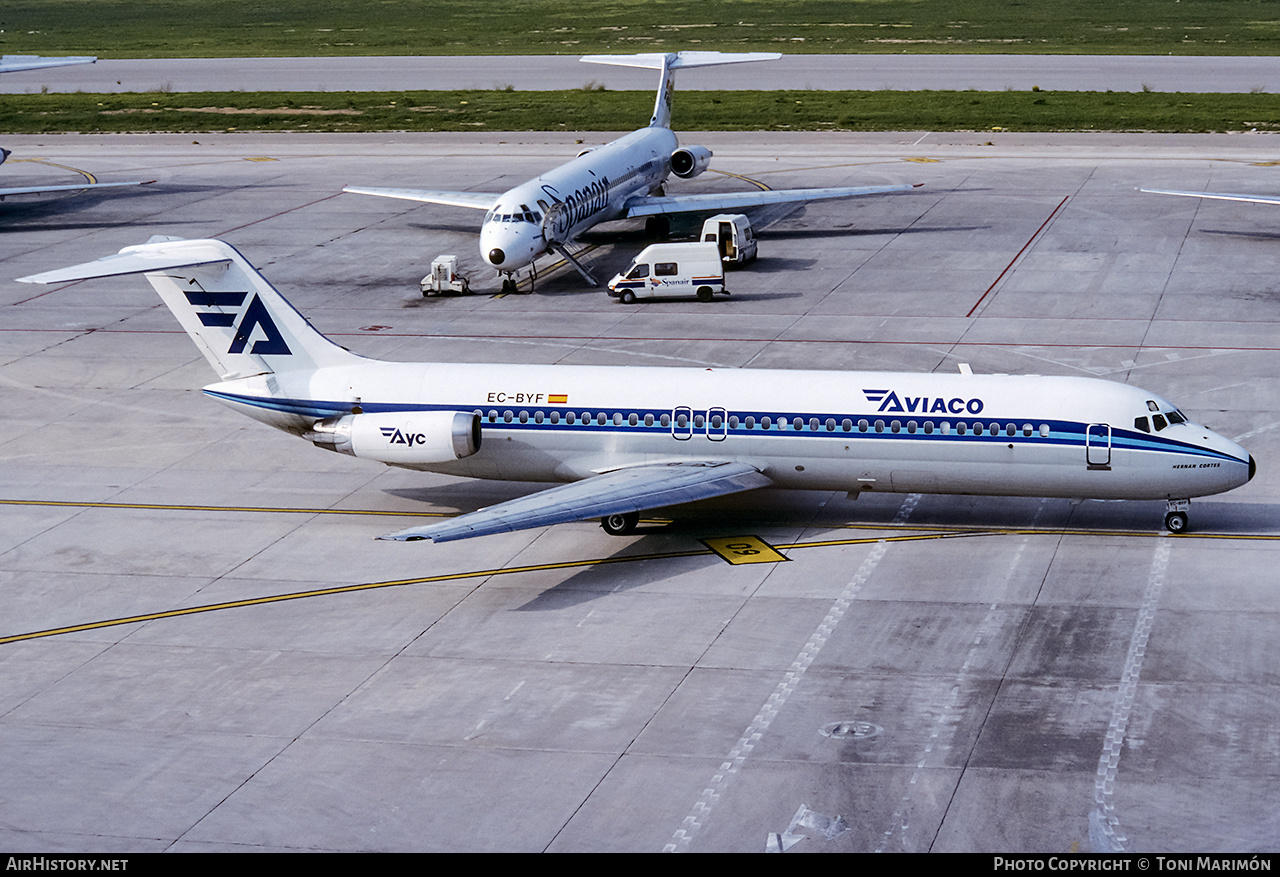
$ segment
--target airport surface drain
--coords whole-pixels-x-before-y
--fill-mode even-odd
[[[859,721],[834,722],[820,728],[820,733],[826,736],[835,738],[868,739],[879,735],[883,729],[879,726],[871,723]]]

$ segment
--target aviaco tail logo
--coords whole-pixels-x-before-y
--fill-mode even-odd
[[[395,427],[380,427],[380,431],[384,437],[388,439],[388,443],[392,445],[400,444],[410,447],[425,443],[426,439],[425,434],[421,433],[411,433],[403,432],[399,429]]]
[[[246,292],[210,292],[199,290],[184,293],[191,305],[197,309],[196,313],[204,327],[234,327],[235,331],[228,353],[233,354],[243,353],[255,329],[260,330],[263,337],[254,342],[249,352],[258,355],[291,355],[291,351],[267,309],[256,293],[245,310],[238,311],[250,293]],[[216,311],[203,311],[199,308],[220,308]]]
[[[879,405],[877,412],[913,413],[928,414],[932,413],[957,415],[966,413],[974,415],[982,412],[984,405],[982,399],[955,397],[950,398],[923,396],[913,397],[905,396],[900,398],[896,391],[884,389],[864,389],[863,392],[869,402]]]

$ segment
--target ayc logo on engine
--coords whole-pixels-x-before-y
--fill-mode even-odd
[[[982,399],[955,397],[950,398],[923,396],[911,397],[907,396],[901,397],[893,390],[864,388],[863,392],[869,402],[873,404],[880,403],[877,412],[911,413],[928,414],[932,413],[957,415],[967,413],[973,415],[981,413],[984,406]]]
[[[202,325],[208,327],[234,327],[235,331],[227,353],[234,354],[243,353],[255,329],[260,330],[262,337],[254,342],[249,352],[256,355],[291,355],[291,351],[267,309],[256,294],[242,313],[237,311],[248,296],[249,292],[210,292],[202,290],[184,291],[189,303],[195,308],[218,308],[211,311],[197,310],[196,313]]]
[[[404,445],[409,447],[424,444],[426,440],[424,433],[411,433],[403,432],[399,429],[394,427],[380,427],[381,432],[391,445]]]

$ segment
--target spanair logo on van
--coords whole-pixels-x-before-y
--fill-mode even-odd
[[[291,355],[291,351],[267,309],[256,294],[242,312],[237,312],[248,296],[249,292],[211,292],[200,290],[184,292],[190,304],[197,309],[196,313],[202,325],[208,327],[234,327],[235,331],[227,353],[234,354],[244,353],[249,341],[255,330],[259,330],[262,337],[254,342],[249,352],[256,355]],[[218,308],[219,310],[207,311],[200,308]],[[237,309],[228,311],[220,309]]]
[[[877,412],[913,413],[964,414],[976,415],[982,412],[984,405],[982,399],[955,397],[950,398],[923,396],[912,397],[908,396],[899,397],[896,391],[885,389],[864,389],[863,392],[870,403],[879,405]]]

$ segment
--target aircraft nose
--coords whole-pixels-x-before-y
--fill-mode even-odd
[[[1256,473],[1256,462],[1254,458],[1250,454],[1249,459],[1248,478],[1251,482]]]
[[[488,252],[488,259],[493,265],[497,266],[502,265],[506,258],[504,251],[500,248],[495,247]]]

